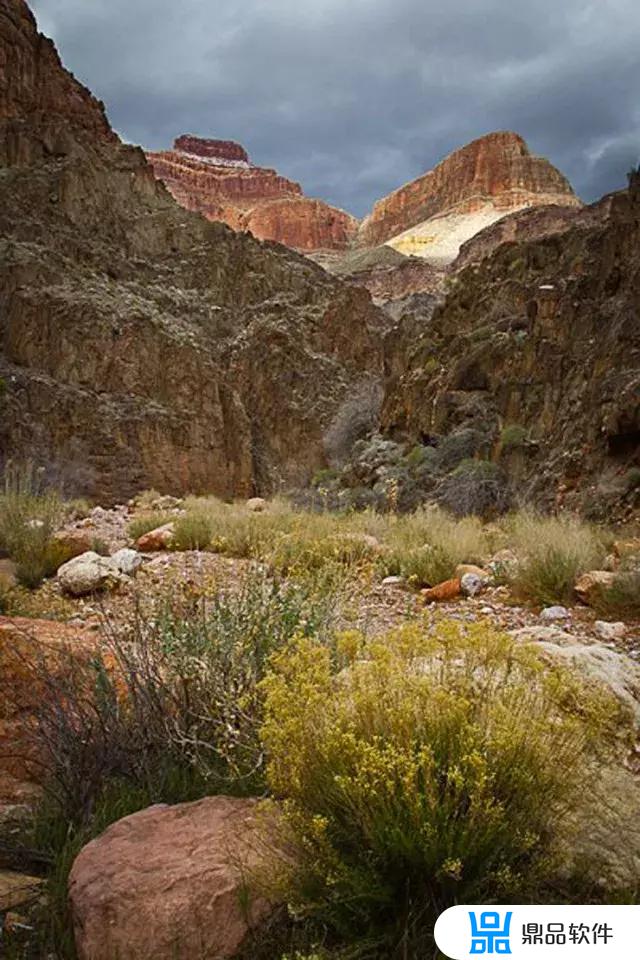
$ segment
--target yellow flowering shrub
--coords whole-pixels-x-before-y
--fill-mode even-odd
[[[617,708],[609,699],[587,690],[570,674],[543,665],[536,652],[481,623],[465,628],[451,621],[427,626],[413,623],[370,641],[353,631],[340,635],[330,649],[304,637],[274,656],[264,686],[266,712],[261,736],[268,755],[268,783],[283,803],[300,846],[300,873],[291,884],[291,908],[303,912],[321,911],[341,934],[391,945],[404,936],[419,941],[439,911],[454,902],[494,902],[502,897],[524,896],[548,877],[571,830],[569,815],[592,773],[594,751],[604,730],[618,722]]]

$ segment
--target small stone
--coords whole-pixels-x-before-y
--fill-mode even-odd
[[[624,638],[627,628],[623,622],[616,622],[596,621],[594,625],[594,631],[599,638],[605,641],[612,641]]]
[[[120,573],[132,576],[143,563],[143,557],[136,551],[129,548],[124,548],[114,553],[110,558],[111,562],[116,566]]]
[[[169,495],[165,495],[155,499],[151,504],[152,509],[159,511],[168,511],[178,509],[181,507],[184,502],[183,499],[174,497]]]
[[[468,597],[473,597],[485,590],[489,583],[489,579],[485,574],[481,575],[471,572],[467,572],[460,579],[461,592]]]
[[[263,498],[259,497],[255,497],[247,500],[246,506],[249,511],[254,512],[262,512],[266,510],[267,506],[267,501]]]
[[[42,878],[35,877],[28,875],[6,871],[0,871],[0,914],[31,902],[38,894],[44,882]]]
[[[571,615],[566,607],[555,605],[543,609],[540,613],[539,617],[544,622],[551,622],[569,619]]]
[[[616,557],[621,559],[640,554],[640,538],[633,538],[614,542],[612,551]]]
[[[591,605],[600,591],[609,589],[613,584],[615,579],[615,575],[612,571],[594,570],[584,574],[577,580],[574,588],[576,594],[581,601],[587,605]]]
[[[400,576],[387,576],[382,581],[382,586],[391,589],[402,589],[406,586],[406,582],[404,577]]]
[[[168,523],[152,530],[142,536],[137,540],[136,545],[137,549],[142,552],[154,552],[168,549],[173,539],[174,527],[174,523]]]

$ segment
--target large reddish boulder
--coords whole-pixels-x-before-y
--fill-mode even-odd
[[[56,677],[68,678],[82,662],[93,657],[100,643],[99,638],[91,631],[60,622],[35,619],[0,617],[0,802],[21,801],[24,795],[31,793],[29,786],[37,782],[42,774],[39,755],[40,750],[33,718],[46,696],[51,696],[52,684]],[[65,681],[61,680],[60,689],[62,699]]]
[[[252,928],[266,919],[275,907],[260,890],[260,877],[277,858],[278,832],[273,817],[267,818],[253,799],[214,797],[174,806],[156,805],[118,821],[81,851],[70,872],[69,893],[79,960],[192,960],[198,956],[219,960],[234,956]]]

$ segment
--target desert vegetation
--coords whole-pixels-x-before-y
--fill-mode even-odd
[[[92,596],[99,629],[89,647],[63,645],[54,652],[25,627],[0,647],[4,717],[19,715],[29,689],[31,720],[19,748],[36,766],[43,797],[11,842],[12,856],[46,873],[46,896],[35,907],[26,949],[70,960],[75,956],[67,889],[69,871],[81,848],[110,824],[153,803],[182,803],[217,795],[258,798],[281,809],[296,857],[263,882],[283,909],[248,947],[249,955],[270,960],[431,956],[433,921],[452,902],[604,899],[636,895],[600,882],[607,870],[591,850],[575,875],[566,853],[593,811],[583,807],[605,759],[619,756],[631,728],[628,706],[559,662],[550,667],[534,645],[505,632],[512,607],[534,624],[541,608],[562,604],[591,617],[638,617],[635,530],[611,531],[563,514],[554,518],[523,510],[488,521],[427,505],[407,514],[374,510],[305,510],[284,499],[229,504],[212,497],[165,498],[153,491],[112,512],[66,503],[28,468],[9,474],[0,503],[1,549],[13,559],[19,581],[0,587],[0,603],[11,616],[54,618],[67,624],[85,616],[81,600],[67,594],[55,575],[57,562],[42,568],[42,552],[75,529],[97,546],[104,516],[114,517],[127,551],[161,526],[171,534],[158,553],[162,566],[191,558],[197,567],[171,567],[144,587],[131,577]],[[443,583],[458,585],[451,605],[423,607],[420,591]],[[584,574],[610,567],[586,606],[577,607],[576,584]],[[482,586],[484,601],[465,600],[459,588],[468,570]],[[361,615],[372,597],[396,596],[393,625],[385,608]],[[106,527],[103,553],[109,561],[111,528]]]

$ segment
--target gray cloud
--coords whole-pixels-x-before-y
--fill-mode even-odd
[[[167,147],[182,132],[236,139],[246,146],[254,161],[301,181],[306,192],[363,215],[379,197],[426,170],[457,146],[493,129],[514,129],[525,137],[533,151],[547,156],[568,175],[578,193],[588,201],[625,184],[625,172],[640,161],[640,105],[636,94],[640,61],[640,7],[632,0],[383,0],[181,0],[33,0],[40,28],[55,39],[65,64],[105,102],[112,124],[124,138],[151,148]]]

